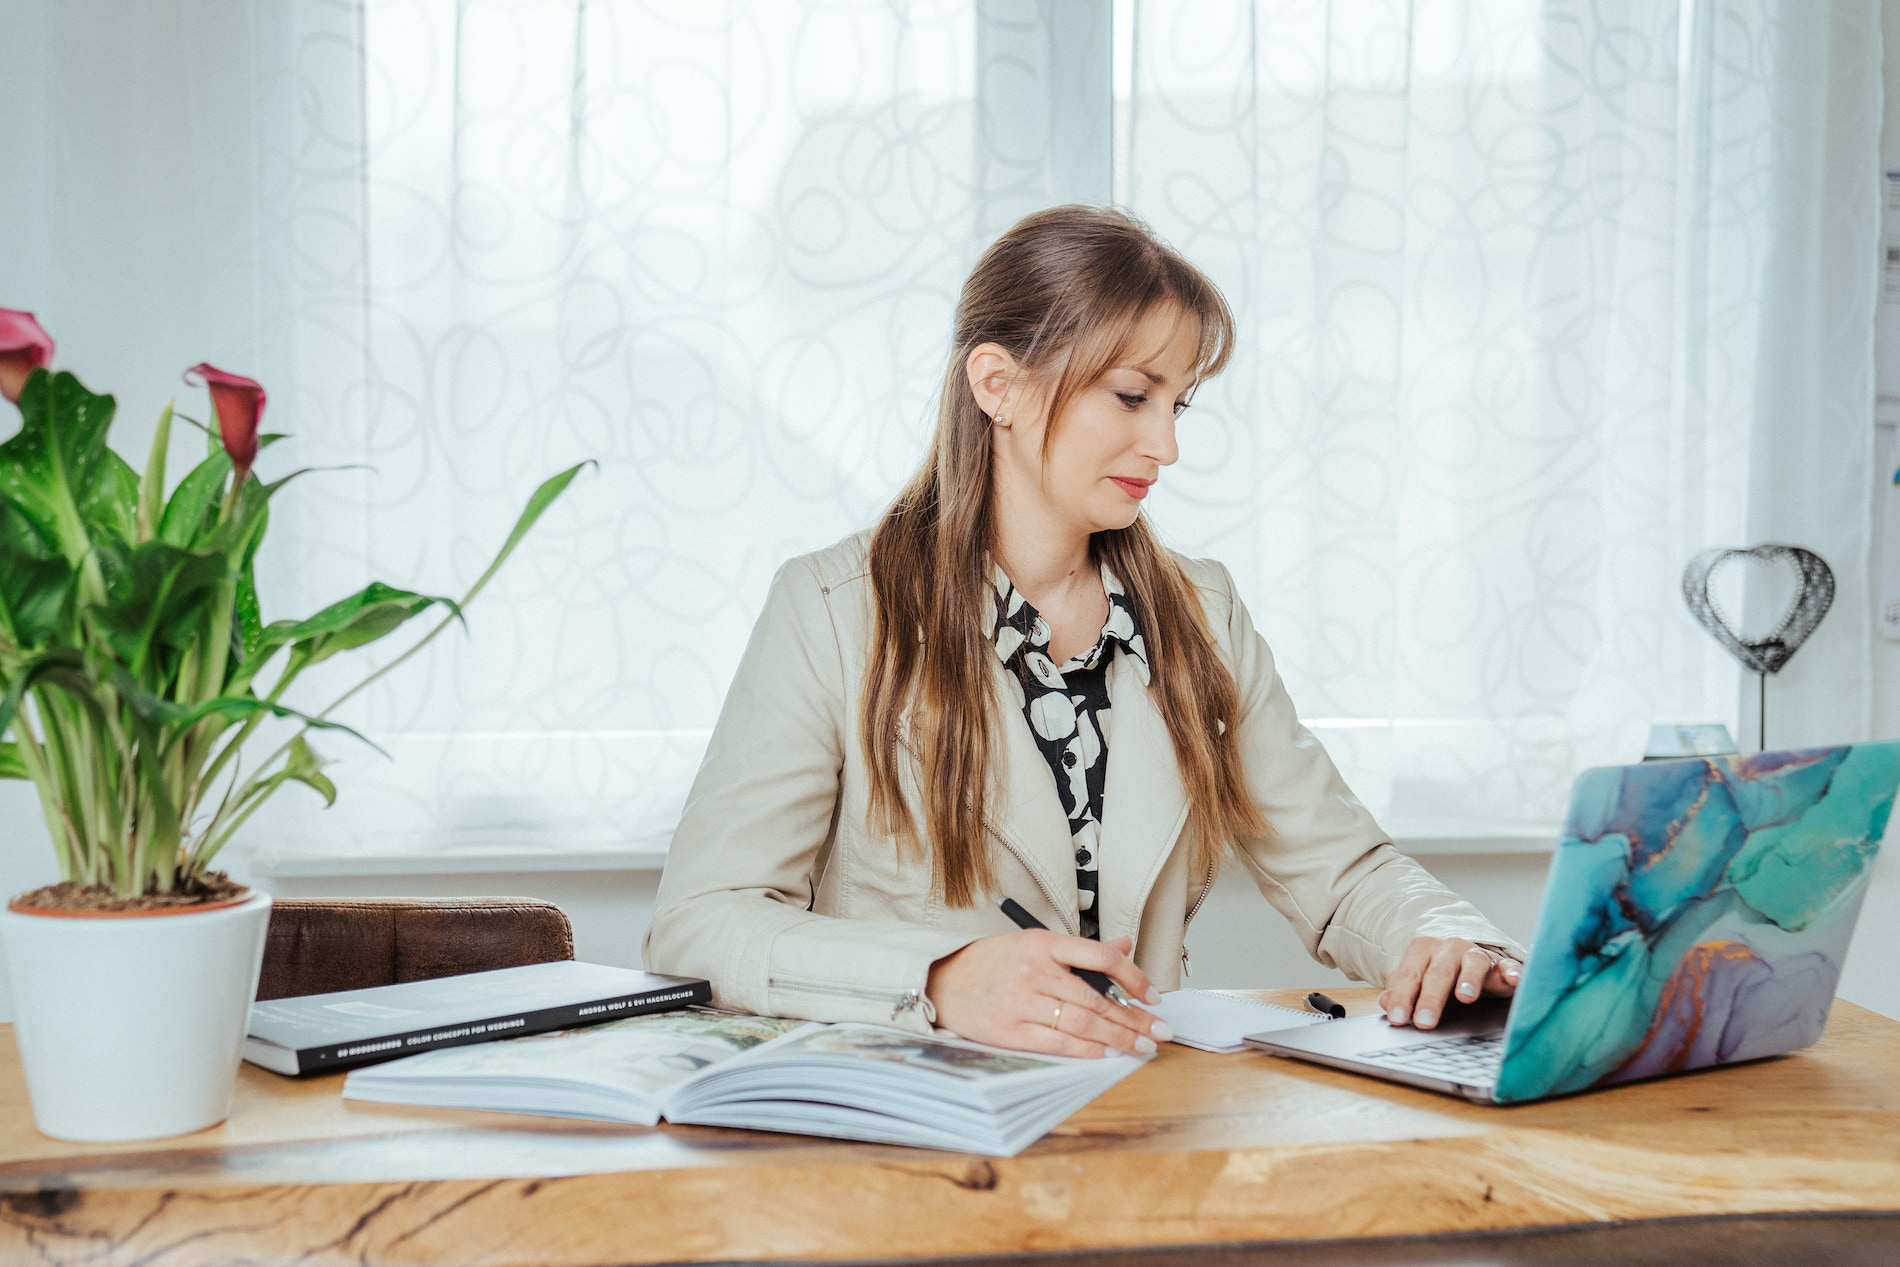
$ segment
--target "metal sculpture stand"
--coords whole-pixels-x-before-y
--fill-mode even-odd
[[[1765,543],[1751,548],[1715,548],[1698,553],[1686,566],[1682,578],[1683,598],[1692,615],[1719,643],[1749,669],[1759,674],[1758,751],[1766,751],[1766,677],[1781,670],[1818,626],[1834,600],[1836,586],[1832,570],[1820,556],[1802,547]],[[1710,578],[1719,565],[1730,559],[1744,558],[1766,566],[1785,560],[1794,564],[1799,576],[1795,599],[1774,629],[1764,639],[1746,640],[1729,624],[1709,594]]]

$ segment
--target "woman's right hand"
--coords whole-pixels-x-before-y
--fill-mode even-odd
[[[1133,998],[1156,1004],[1160,998],[1143,972],[1128,957],[1133,942],[1125,936],[1105,943],[1033,928],[982,938],[932,965],[926,990],[939,1024],[962,1037],[1000,1047],[1065,1056],[1101,1057],[1111,1048],[1133,1054],[1149,1054],[1174,1035],[1165,1022],[1140,1007],[1124,1007],[1100,994],[1068,969],[1072,966],[1104,972]]]

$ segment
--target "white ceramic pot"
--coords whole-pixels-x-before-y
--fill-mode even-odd
[[[236,904],[209,909],[146,914],[60,915],[0,909],[0,934],[13,996],[15,1031],[36,1124],[45,1135],[73,1141],[122,1141],[182,1134],[215,1125],[228,1116],[265,941],[271,899],[256,894]]]

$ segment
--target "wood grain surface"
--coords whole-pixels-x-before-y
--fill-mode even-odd
[[[1681,1216],[1900,1209],[1900,1024],[1840,1001],[1819,1045],[1790,1057],[1503,1110],[1256,1053],[1215,1055],[1172,1047],[1018,1157],[1004,1160],[749,1132],[666,1126],[654,1129],[521,1116],[344,1103],[338,1075],[297,1082],[245,1066],[231,1120],[195,1135],[134,1145],[75,1145],[47,1139],[33,1130],[12,1042],[0,1043],[0,1262],[168,1264],[201,1262],[583,1264],[766,1258],[842,1259],[1428,1233]],[[1355,1015],[1369,1010],[1374,991],[1338,991]],[[1252,997],[1296,1006],[1300,991],[1267,991]]]

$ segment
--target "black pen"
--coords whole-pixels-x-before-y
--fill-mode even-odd
[[[1344,1006],[1320,992],[1312,992],[1306,996],[1305,1001],[1308,1007],[1325,1014],[1334,1019],[1342,1019],[1347,1015]]]
[[[1119,985],[1113,982],[1106,974],[1093,970],[1070,966],[1069,970],[1102,995],[1125,1007],[1132,1006],[1134,1002]],[[1047,931],[1047,927],[1011,898],[1004,896],[999,899],[998,904],[1003,913],[1019,927],[1025,929],[1041,929]]]

